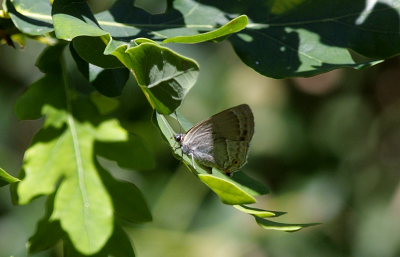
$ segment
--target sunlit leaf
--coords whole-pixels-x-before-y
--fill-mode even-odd
[[[62,228],[66,231],[77,248],[84,253],[93,253],[103,246],[112,231],[113,215],[111,200],[100,178],[92,161],[93,157],[93,141],[96,134],[96,128],[88,124],[81,123],[69,117],[67,127],[61,130],[43,129],[35,136],[34,143],[27,151],[25,155],[24,165],[25,177],[18,187],[19,204],[26,204],[36,196],[53,193],[59,180],[61,180],[61,184],[55,196],[54,211],[49,221],[60,221]]]
[[[74,37],[81,36],[100,36],[107,35],[107,32],[101,29],[96,20],[85,0],[77,0],[73,1],[65,0],[58,0],[53,3],[52,13],[55,31],[57,38],[71,41]]]
[[[298,231],[303,228],[311,226],[318,225],[319,223],[299,224],[290,224],[275,222],[265,219],[255,216],[255,219],[258,225],[260,225],[262,228],[270,230],[275,230],[289,232],[293,232]]]
[[[227,36],[240,31],[245,28],[248,23],[248,18],[244,15],[237,17],[221,27],[213,31],[208,32],[196,35],[188,36],[178,36],[169,38],[164,40],[163,43],[184,43],[188,44],[197,43],[203,42],[211,40],[215,40],[219,38]]]
[[[115,224],[113,233],[110,239],[100,252],[89,256],[94,257],[102,257],[106,256],[119,257],[134,257],[135,255],[134,250],[132,246],[129,238],[127,234],[123,230],[119,224]],[[64,256],[83,257],[88,256],[82,254],[74,248],[70,242],[66,242],[64,249]]]
[[[9,174],[4,170],[1,167],[0,170],[0,187],[7,185],[11,183],[15,183],[20,181],[19,179],[14,177]]]
[[[253,215],[257,217],[264,218],[273,217],[277,217],[282,215],[286,213],[287,212],[281,212],[265,210],[257,208],[251,207],[244,205],[235,205],[234,207],[243,212],[246,213]]]
[[[237,171],[232,174],[232,176],[228,176],[223,172],[219,170],[215,169],[213,169],[213,175],[216,177],[221,178],[225,180],[240,186],[242,189],[253,196],[263,195],[268,193],[268,189],[267,189],[266,185],[250,177],[245,173],[241,171]]]
[[[208,186],[220,197],[222,202],[226,204],[234,205],[241,204],[255,203],[256,199],[238,186],[228,181],[214,176],[210,174],[198,174],[200,180]]]
[[[58,222],[78,251],[85,254],[92,254],[102,249],[113,232],[114,214],[133,222],[141,222],[149,219],[149,212],[140,191],[132,185],[113,183],[110,176],[107,183],[103,182],[104,172],[96,161],[96,142],[105,143],[124,142],[128,141],[128,132],[122,128],[116,120],[100,118],[89,98],[82,99],[73,95],[73,89],[65,78],[66,74],[61,63],[62,59],[59,52],[59,58],[54,58],[54,51],[48,50],[42,56],[38,63],[47,64],[42,67],[57,66],[47,70],[46,77],[33,85],[19,102],[20,117],[38,118],[41,114],[46,116],[46,126],[35,135],[33,142],[25,154],[23,168],[23,179],[16,187],[18,204],[26,204],[41,195],[47,195],[55,193],[54,200],[54,209],[48,219],[42,226],[51,228]],[[113,204],[110,194],[120,198],[123,194],[132,194],[131,200],[117,204],[125,199],[115,199]],[[120,207],[123,203],[130,204],[133,209]],[[37,248],[43,248],[42,244],[37,244]],[[135,210],[137,213],[128,213]]]
[[[49,1],[45,0],[25,1],[27,0],[6,0],[3,5],[9,13],[10,16],[16,27],[21,31],[27,34],[32,35],[42,35],[46,33],[50,32],[54,30],[53,25],[51,14],[51,5]]]

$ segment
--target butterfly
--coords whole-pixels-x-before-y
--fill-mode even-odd
[[[247,104],[242,104],[225,110],[212,116],[208,119],[199,123],[183,134],[176,134],[174,138],[181,148],[183,153],[192,158],[192,166],[194,166],[193,159],[204,168],[210,171],[214,168],[218,169],[229,175],[241,168],[246,163],[248,153],[249,145],[254,133],[254,119],[253,114],[250,108]]]

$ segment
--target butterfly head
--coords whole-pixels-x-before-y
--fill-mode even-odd
[[[185,134],[176,134],[174,137],[175,141],[179,143],[181,145],[184,138]]]

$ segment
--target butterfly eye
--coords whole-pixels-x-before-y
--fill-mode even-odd
[[[174,136],[175,141],[179,143],[182,141],[183,137],[183,135],[182,134],[178,134]]]

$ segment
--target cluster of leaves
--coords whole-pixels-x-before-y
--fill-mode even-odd
[[[183,0],[170,1],[167,13],[152,15],[134,5],[132,0],[119,0],[108,10],[94,15],[84,0],[56,0],[52,5],[46,0],[16,0],[3,2],[3,12],[0,21],[1,36],[9,45],[23,35],[51,44],[38,59],[37,65],[46,76],[33,84],[18,101],[17,112],[21,119],[36,119],[46,116],[43,127],[36,135],[32,144],[26,152],[20,182],[0,169],[2,184],[18,182],[14,188],[15,201],[19,204],[26,204],[41,195],[48,195],[47,213],[39,223],[35,234],[30,240],[30,251],[35,252],[49,248],[62,239],[67,256],[93,255],[134,256],[133,249],[121,227],[121,221],[136,223],[151,220],[151,215],[141,193],[134,184],[115,179],[99,163],[95,157],[100,156],[116,161],[122,167],[137,169],[152,166],[152,160],[137,159],[128,151],[145,148],[138,137],[128,133],[110,113],[106,114],[97,108],[90,97],[77,91],[70,81],[63,54],[69,41],[69,50],[79,70],[99,93],[111,97],[120,95],[131,71],[151,106],[157,111],[156,118],[159,128],[174,149],[173,131],[167,119],[175,111],[197,79],[199,68],[197,62],[166,47],[167,42],[189,44],[228,39],[241,59],[248,65],[262,74],[277,78],[312,75],[341,67],[367,67],[398,53],[400,38],[395,24],[387,26],[386,21],[399,13],[399,6],[395,0],[364,7],[363,2],[329,1],[276,1],[267,6],[262,1],[205,1]],[[252,208],[246,205],[256,202],[255,196],[268,193],[264,186],[238,171],[231,179],[217,170],[210,174],[198,167],[191,167],[190,160],[176,148],[175,153],[201,181],[213,190],[223,202],[255,217],[257,223],[265,228],[289,231],[295,231],[311,224],[285,224],[273,222],[265,218],[277,217],[285,213]]]

